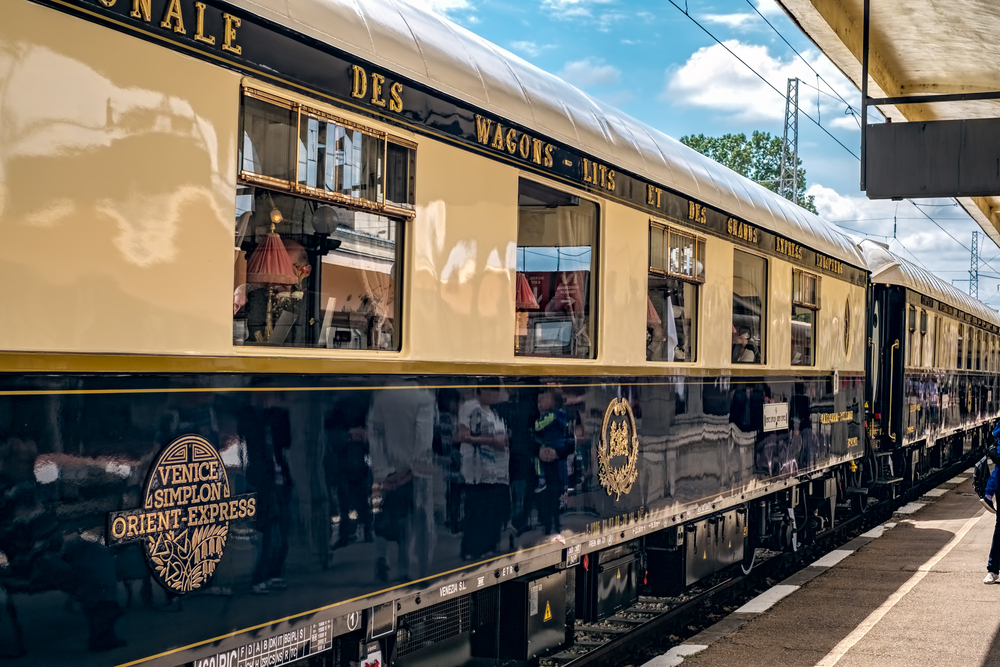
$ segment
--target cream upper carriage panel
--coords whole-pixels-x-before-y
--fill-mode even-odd
[[[233,0],[236,5],[261,13],[293,30],[351,51],[393,71],[404,72],[420,83],[442,91],[500,116],[523,124],[608,163],[697,198],[710,205],[788,237],[830,257],[860,268],[865,264],[854,245],[831,230],[827,224],[766,189],[730,171],[650,127],[646,133],[658,149],[654,154],[644,140],[635,139],[640,122],[631,120],[629,128],[609,130],[623,115],[609,110],[569,84],[488,43],[463,28],[399,0],[357,2],[353,0],[297,0],[293,3],[276,0]],[[387,18],[394,12],[410,30],[408,38],[395,19]],[[352,17],[360,13],[367,27],[360,31]],[[353,20],[333,20],[341,11]],[[501,73],[501,64],[512,74],[512,79]],[[409,39],[414,48],[399,44]],[[310,5],[321,5],[324,9],[309,9]],[[523,99],[531,115],[527,118]],[[419,60],[411,55],[420,52]]]
[[[866,240],[858,244],[863,252],[870,268],[872,282],[898,285],[930,297],[1000,327],[1000,314],[979,301],[953,287],[939,278],[889,251],[877,243]]]
[[[0,23],[0,230],[0,278],[7,287],[0,301],[5,315],[0,350],[165,353],[229,353],[232,229],[240,75],[30,2],[5,2]]]

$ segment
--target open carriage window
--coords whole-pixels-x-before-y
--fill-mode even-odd
[[[522,178],[519,183],[517,262],[515,301],[516,323],[515,354],[521,356],[592,358],[596,355],[595,336],[596,284],[598,207],[596,203]]]
[[[767,259],[738,250],[734,250],[733,310],[732,315],[732,362],[756,364],[765,363],[767,300]]]
[[[400,295],[397,268],[401,266],[404,227],[414,203],[415,147],[407,141],[265,93],[245,88],[243,100],[235,231],[233,344],[345,349],[400,350]]]
[[[696,350],[699,285],[704,282],[705,248],[704,240],[651,221],[649,229],[649,267],[646,315],[646,357],[648,361],[691,362],[696,361]]]

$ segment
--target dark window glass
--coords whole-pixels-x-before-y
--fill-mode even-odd
[[[514,354],[526,356],[593,358],[595,354],[595,273],[597,258],[598,207],[595,203],[523,178],[519,184],[517,266],[515,305],[517,324]]]
[[[297,115],[296,111],[247,96],[243,99],[244,109],[242,121],[243,127],[240,157],[240,169],[249,173],[284,181],[292,181],[294,177]]]
[[[403,208],[412,209],[415,204],[415,150],[390,142],[387,146],[386,165],[386,203]]]
[[[732,355],[732,363],[764,363],[764,353],[766,341],[766,331],[764,326],[767,306],[767,263],[766,259],[738,250],[734,250],[734,269],[732,329],[733,336]]]
[[[963,366],[963,354],[964,332],[964,325],[959,324],[958,330],[957,347],[957,355],[956,368],[961,369]]]

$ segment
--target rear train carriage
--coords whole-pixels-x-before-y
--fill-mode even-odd
[[[872,402],[871,441],[874,458],[876,485],[895,489],[901,481],[909,482],[989,442],[992,425],[1000,415],[997,400],[998,343],[1000,339],[1000,316],[996,311],[917,266],[888,251],[882,244],[866,240],[860,244],[872,273]]]
[[[574,617],[600,618],[634,599],[641,578],[656,590],[672,590],[752,556],[755,545],[791,546],[832,522],[843,469],[862,454],[866,271],[858,249],[816,217],[456,26],[401,3],[126,0],[9,0],[0,27],[0,273],[5,279],[0,361],[0,584],[4,593],[3,646],[37,664],[287,664],[309,656],[333,665],[378,655],[396,664],[526,661],[565,642]]]

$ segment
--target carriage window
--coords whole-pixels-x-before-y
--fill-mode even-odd
[[[962,369],[963,353],[964,331],[964,325],[960,324],[958,326],[957,349],[956,369]]]
[[[651,222],[649,229],[649,265],[646,318],[647,361],[692,362],[696,360],[696,346],[699,285],[704,281],[705,240]]]
[[[936,368],[939,367],[939,348],[942,344],[941,337],[941,318],[935,315],[934,318],[934,329],[932,343],[932,366]]]
[[[766,259],[738,250],[734,250],[734,268],[732,330],[732,363],[763,363],[765,359],[764,353],[766,341],[765,325],[767,304],[766,300],[767,288],[767,263]]]
[[[400,265],[404,220],[413,215],[415,144],[253,88],[243,88],[235,230],[233,344],[346,349],[400,350],[399,285],[396,270]]]
[[[819,291],[819,280],[817,276],[793,268],[792,277],[791,357],[791,364],[798,366],[812,366],[815,362],[815,330],[819,305],[818,295]]]
[[[918,339],[916,333],[916,312],[913,306],[909,306],[907,310],[908,314],[908,325],[909,339],[907,347],[907,365],[912,366],[917,363],[918,355]]]
[[[595,280],[598,207],[594,202],[525,179],[519,181],[517,267],[515,298],[516,325],[515,354],[521,356],[591,358],[595,357]]]
[[[966,349],[966,353],[965,370],[973,370],[973,359],[975,339],[975,333],[971,325],[966,328],[967,334],[967,338],[965,347]]]
[[[928,331],[928,319],[927,312],[921,309],[919,316],[919,330],[920,334],[919,345],[919,354],[918,365],[922,367],[924,366],[924,361],[925,349],[927,341],[926,335]]]
[[[982,340],[983,336],[981,331],[977,330],[976,333],[976,341],[975,364],[975,370],[981,370],[982,350]]]

